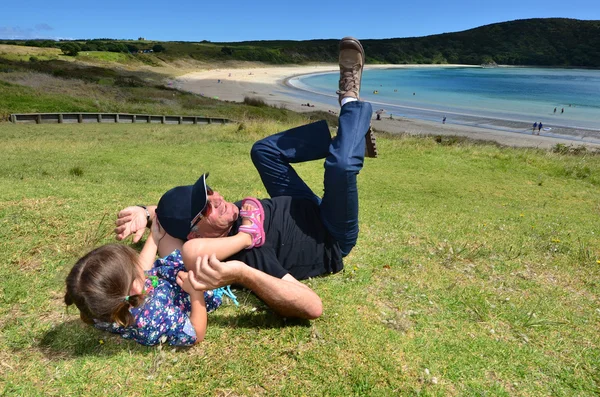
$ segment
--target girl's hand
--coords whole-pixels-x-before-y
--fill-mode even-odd
[[[194,288],[191,284],[190,279],[194,277],[193,271],[185,272],[187,271],[179,271],[177,275],[177,284],[186,292],[191,295],[193,295],[199,293],[203,293],[203,291],[199,291],[195,289]]]
[[[160,224],[157,217],[155,215],[152,219],[152,221],[151,232],[154,239],[157,243],[165,236],[166,232],[160,225]]]

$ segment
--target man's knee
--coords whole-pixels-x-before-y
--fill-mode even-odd
[[[261,159],[268,155],[268,153],[271,153],[272,151],[268,142],[264,138],[254,143],[251,149],[250,154],[252,160],[254,164],[259,163]]]
[[[350,157],[339,157],[332,161],[326,161],[325,167],[326,169],[326,177],[338,179],[339,178],[356,177],[356,174],[362,169],[363,163],[362,159],[358,159]]]

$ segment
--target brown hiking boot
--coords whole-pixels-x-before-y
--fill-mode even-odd
[[[365,55],[364,50],[358,39],[351,37],[345,37],[340,42],[339,62],[340,70],[339,90],[336,92],[341,106],[341,100],[345,97],[351,97],[359,99],[359,94],[363,68],[365,61]]]
[[[378,152],[376,144],[376,139],[371,127],[370,125],[365,137],[366,138],[365,157],[374,158],[378,157]]]

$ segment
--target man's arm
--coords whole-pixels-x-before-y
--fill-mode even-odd
[[[133,241],[135,243],[139,241],[143,236],[146,228],[151,226],[152,222],[148,222],[146,210],[138,206],[130,206],[122,210],[118,213],[118,217],[115,222],[116,226],[114,230],[117,240],[122,240],[134,234]],[[176,249],[182,250],[183,245],[183,241],[173,237],[166,233],[160,240],[158,244],[158,253],[160,257],[167,256]],[[150,214],[150,220],[154,219],[155,215],[156,206],[147,206],[148,213]]]
[[[309,319],[314,319],[322,316],[322,302],[318,295],[307,286],[301,283],[289,274],[280,279],[253,268],[240,261],[221,262],[213,254],[209,257],[205,255],[197,259],[195,266],[194,277],[189,281],[196,290],[208,290],[232,284],[239,284],[251,290],[272,309],[282,316]]]

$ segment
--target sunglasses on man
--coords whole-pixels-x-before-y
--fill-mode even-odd
[[[207,202],[204,209],[194,217],[190,224],[190,230],[196,226],[204,217],[208,217],[211,214],[212,210],[212,206],[208,200],[207,201]],[[214,193],[212,189],[207,185],[206,186],[206,190],[207,196],[211,196]]]

